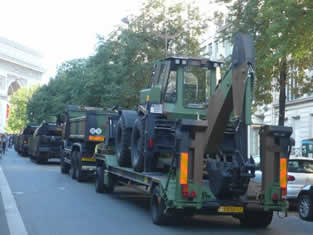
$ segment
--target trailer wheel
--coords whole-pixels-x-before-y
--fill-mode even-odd
[[[61,149],[60,154],[60,167],[61,173],[65,174],[69,173],[70,166],[65,162],[64,157],[64,153],[63,149]]]
[[[131,128],[126,128],[125,123],[124,117],[122,116],[121,116],[117,124],[117,131],[115,139],[116,149],[116,155],[118,163],[121,166],[129,166],[130,160],[130,156],[131,154],[129,149],[130,145],[131,133]]]
[[[84,173],[81,168],[80,154],[81,153],[77,151],[76,153],[75,151],[76,155],[75,153],[74,157],[76,164],[75,174],[76,174],[75,178],[76,178],[78,182],[82,182],[84,179]]]
[[[144,132],[142,120],[139,117],[135,122],[135,123],[134,127],[132,131],[131,142],[131,163],[134,170],[139,172],[143,171],[144,165]]]
[[[151,199],[151,214],[153,223],[157,225],[165,225],[168,220],[169,222],[169,219],[166,213],[165,212],[166,207],[165,204],[164,199],[161,197],[160,192],[159,186],[155,186],[153,190],[153,193]]]
[[[104,193],[105,190],[104,185],[104,168],[99,166],[98,165],[96,169],[96,173],[95,188],[97,193]]]
[[[264,211],[245,211],[244,215],[238,219],[240,219],[240,224],[245,227],[252,227],[265,228],[270,225],[271,221],[272,222],[273,213],[271,210],[270,212]]]
[[[76,165],[74,157],[75,159],[75,152],[72,152],[71,155],[72,155],[71,158],[70,175],[72,178],[73,179],[75,179],[76,175]]]

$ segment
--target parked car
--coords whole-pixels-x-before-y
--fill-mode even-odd
[[[300,191],[304,186],[308,185],[313,184],[313,159],[304,157],[297,157],[291,156],[288,162],[288,177],[287,192],[287,196],[288,200],[296,200]],[[261,187],[262,173],[259,167],[260,163],[260,157],[255,155],[254,159],[256,167],[255,177],[250,180],[251,182],[249,187],[253,189],[258,189]]]
[[[287,194],[287,198],[290,199],[297,199],[300,192],[303,187],[307,185],[313,184],[313,159],[304,157],[290,157],[289,161],[288,162],[288,175]]]
[[[313,221],[313,183],[312,185],[308,185],[304,187],[303,187],[298,196],[298,212],[301,219],[309,221]]]

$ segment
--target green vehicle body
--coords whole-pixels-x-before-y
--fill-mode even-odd
[[[181,215],[204,214],[216,214],[231,215],[239,219],[243,224],[265,227],[271,222],[273,211],[286,211],[288,207],[282,184],[288,172],[282,174],[283,164],[289,157],[290,137],[292,129],[288,127],[265,126],[262,130],[261,147],[263,179],[261,189],[251,195],[246,195],[250,179],[254,177],[255,164],[247,152],[248,138],[247,129],[251,122],[252,87],[254,76],[251,39],[244,36],[238,36],[237,52],[233,56],[233,64],[221,78],[220,72],[222,63],[204,58],[186,57],[171,57],[158,61],[154,68],[151,87],[140,91],[140,100],[136,111],[119,110],[120,117],[108,116],[106,141],[97,147],[95,153],[97,167],[96,192],[112,192],[115,185],[145,186],[144,191],[151,196],[152,218],[154,223],[162,225],[167,218]],[[122,127],[125,133],[131,129],[131,144],[122,151],[119,143]],[[121,160],[121,154],[129,148],[131,154],[131,164]],[[157,132],[162,130],[163,137],[158,139]],[[170,135],[175,139],[170,142]],[[222,157],[227,160],[218,160]],[[244,53],[238,53],[241,49]]]
[[[57,123],[53,122],[49,122],[43,121],[39,127],[35,130],[32,136],[29,140],[29,144],[28,153],[33,160],[37,163],[46,163],[50,159],[54,159],[52,158],[58,159],[60,156],[60,148],[62,141],[62,129]]]
[[[63,141],[61,151],[61,172],[66,173],[70,172],[73,178],[76,178],[79,182],[93,175],[95,170],[95,160],[93,156],[96,144],[104,141],[104,135],[106,128],[106,122],[107,114],[103,108],[92,107],[88,107],[69,105],[65,114],[65,119],[63,127]]]
[[[22,132],[14,138],[14,147],[17,152],[23,156],[27,156],[29,153],[29,148],[33,133],[35,132],[36,128],[38,128],[38,125],[28,125],[28,126],[24,128]]]

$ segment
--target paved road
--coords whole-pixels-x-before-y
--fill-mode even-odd
[[[199,234],[279,234],[288,235],[313,234],[313,223],[301,221],[295,214],[282,220],[276,216],[269,228],[261,230],[245,229],[240,227],[238,221],[230,217],[197,216],[178,225],[162,227],[152,224],[149,212],[149,201],[129,189],[118,188],[113,195],[103,195],[95,193],[93,182],[81,183],[74,181],[67,175],[62,175],[59,170],[58,162],[50,162],[46,165],[37,165],[26,158],[18,156],[14,150],[10,150],[0,162],[2,168],[15,199],[19,211],[26,228],[28,235],[76,235],[107,234],[111,235],[120,234],[141,235],[168,234],[172,235],[185,234],[189,235],[193,232]],[[3,209],[2,200],[0,200],[0,235],[10,235]]]

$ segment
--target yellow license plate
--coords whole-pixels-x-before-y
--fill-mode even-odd
[[[223,213],[243,213],[244,209],[243,207],[229,206],[222,206],[218,208],[218,212]]]
[[[96,159],[94,158],[89,158],[83,157],[82,156],[81,161],[95,162],[96,162]]]

